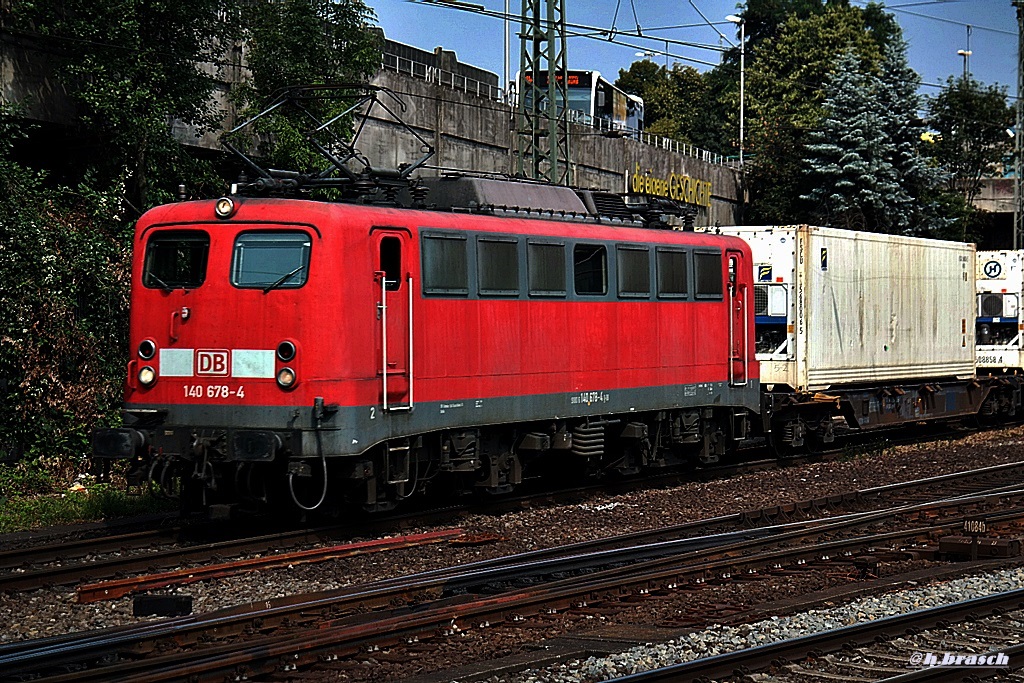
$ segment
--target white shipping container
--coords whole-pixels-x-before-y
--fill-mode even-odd
[[[720,232],[741,237],[751,246],[755,265],[755,326],[762,385],[787,385],[798,391],[820,391],[860,384],[885,384],[903,381],[975,376],[975,245],[804,225],[773,227],[719,227]]]
[[[1020,307],[1024,290],[1024,251],[978,251],[977,256],[977,290],[978,294],[977,319],[977,367],[1000,371],[1022,368],[1022,339],[1024,327],[1020,319]]]

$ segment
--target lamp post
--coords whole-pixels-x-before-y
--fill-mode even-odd
[[[964,66],[963,69],[963,77],[966,82],[969,71],[969,59],[972,54],[971,50],[962,50],[958,50],[957,54],[963,57]]]
[[[744,109],[745,63],[745,23],[742,17],[734,15],[727,15],[726,20],[732,23],[739,25],[741,34],[740,53],[740,104],[739,127],[739,163],[742,171],[744,160]]]

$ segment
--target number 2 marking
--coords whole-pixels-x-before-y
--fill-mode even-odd
[[[376,410],[374,406],[371,406],[370,411],[370,418],[371,420],[375,419],[375,414]]]

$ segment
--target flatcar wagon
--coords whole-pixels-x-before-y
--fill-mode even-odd
[[[838,435],[923,422],[1013,413],[1020,394],[1004,382],[977,374],[973,327],[975,320],[975,246],[971,244],[803,225],[723,227],[721,232],[744,238],[752,248],[755,272],[755,336],[764,398],[762,419],[777,453],[816,449],[833,442]]]
[[[94,456],[129,459],[165,492],[181,489],[190,503],[205,506],[251,501],[311,509],[347,502],[378,509],[427,490],[502,492],[539,472],[625,473],[687,461],[713,462],[749,433],[761,399],[754,345],[753,263],[749,246],[738,237],[645,227],[636,221],[602,219],[591,198],[565,188],[509,185],[478,177],[437,182],[434,210],[298,199],[234,196],[164,205],[145,214],[136,227],[124,427],[94,433]],[[544,196],[521,202],[506,198],[530,191]],[[511,205],[548,207],[545,213],[516,211]]]

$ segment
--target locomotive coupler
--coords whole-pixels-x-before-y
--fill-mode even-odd
[[[144,454],[148,443],[147,433],[131,428],[124,427],[115,429],[100,429],[92,432],[92,456],[96,458],[121,459],[129,459]]]

